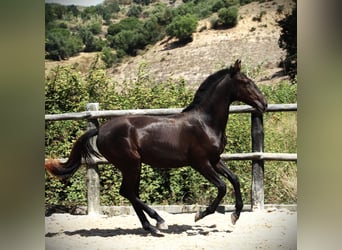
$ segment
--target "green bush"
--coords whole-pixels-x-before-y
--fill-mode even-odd
[[[102,25],[101,21],[96,21],[98,22],[93,22],[89,24],[88,29],[91,31],[93,35],[99,35],[102,31]]]
[[[146,41],[153,44],[154,43],[162,39],[165,35],[165,31],[163,27],[159,24],[158,23],[158,19],[156,16],[152,16],[144,22],[143,28],[142,32],[144,33]]]
[[[151,11],[151,15],[155,16],[157,19],[158,24],[164,26],[168,25],[172,20],[174,16],[174,14],[171,8],[167,7],[166,4],[159,3],[155,5],[155,6]]]
[[[192,15],[188,14],[184,16],[176,16],[173,20],[166,28],[166,34],[171,37],[175,37],[181,42],[185,42],[191,40],[192,40],[192,33],[196,31],[197,23],[197,18]]]
[[[54,113],[73,112],[83,111],[87,101],[87,89],[83,79],[80,73],[75,71],[70,67],[60,66],[56,66],[52,71],[46,78],[45,89],[45,108],[46,112]]]
[[[211,8],[213,12],[216,12],[222,8],[226,7],[225,6],[225,1],[223,0],[218,0],[214,1]]]
[[[160,32],[159,27],[156,22],[155,17],[148,19],[144,22],[135,17],[130,17],[122,20],[118,23],[110,25],[108,29],[108,33],[107,38],[112,48],[118,51],[122,51],[126,54],[131,55],[136,55],[137,50],[142,49],[148,44],[156,41]]]
[[[76,35],[72,35],[68,29],[62,28],[56,28],[49,30],[46,36],[45,44],[46,58],[57,60],[63,60],[75,55],[79,53],[82,49],[82,41],[80,37]]]
[[[113,36],[117,34],[122,31],[141,29],[143,23],[137,18],[135,17],[127,17],[129,18],[122,19],[120,22],[112,24],[108,27],[108,32],[107,30],[108,35],[112,35]]]
[[[140,15],[142,11],[142,7],[139,5],[132,5],[128,11],[127,14],[128,17],[134,17],[138,18]]]
[[[84,51],[87,52],[101,51],[104,46],[107,43],[100,38],[95,37],[90,29],[84,28],[82,28],[79,33],[85,46]]]
[[[111,51],[113,50],[108,47],[104,47],[101,52],[101,58],[104,62],[106,64],[106,68],[110,68],[118,59],[116,55]]]
[[[292,14],[287,15],[284,19],[278,21],[278,23],[281,28],[281,33],[279,38],[278,43],[281,48],[286,50],[286,57],[283,62],[283,66],[286,72],[290,77],[293,83],[296,83],[297,69],[297,6],[296,3],[291,13]]]
[[[221,8],[218,12],[219,21],[222,26],[227,27],[233,27],[237,24],[238,20],[238,7],[236,6],[230,6],[232,7],[225,8]]]

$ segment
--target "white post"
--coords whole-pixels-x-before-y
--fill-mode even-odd
[[[88,215],[98,215],[101,213],[100,200],[100,182],[98,165],[96,164],[90,164],[92,165],[87,165],[87,193],[88,211]],[[87,125],[87,130],[89,130],[97,127],[98,123],[97,119],[89,119]],[[99,109],[99,103],[88,103],[87,106],[87,110],[90,111],[98,111]],[[96,137],[92,137],[90,142],[93,147],[96,148]]]

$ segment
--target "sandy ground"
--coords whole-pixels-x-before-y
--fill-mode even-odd
[[[46,249],[102,249],[161,249],[165,250],[170,249],[184,250],[189,249],[232,249],[237,250],[241,249],[245,250],[252,249],[296,249],[297,219],[297,213],[284,209],[269,209],[265,211],[253,212],[243,212],[240,217],[236,225],[232,225],[230,221],[230,213],[223,214],[217,213],[210,215],[195,223],[194,220],[195,213],[181,214],[172,214],[161,211],[159,213],[166,221],[169,226],[169,230],[163,230],[159,236],[153,236],[142,229],[137,216],[133,215],[123,215],[110,217],[104,216],[93,216],[62,214],[54,214],[45,218],[45,239]]]

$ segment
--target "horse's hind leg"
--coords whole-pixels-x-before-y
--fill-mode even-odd
[[[140,204],[142,208],[149,216],[157,221],[156,226],[159,229],[164,230],[168,229],[168,227],[163,218],[153,209],[140,200],[139,193],[140,177],[141,167],[139,166],[138,170],[139,172],[137,176],[138,176],[138,178],[136,182],[135,191],[136,196],[137,200]]]
[[[144,229],[154,234],[158,234],[158,230],[150,224],[144,213],[144,210],[151,218],[156,219],[157,223],[157,229],[167,229],[167,227],[164,220],[160,217],[156,211],[152,209],[140,200],[137,195],[139,187],[140,165],[140,163],[135,163],[133,164],[126,164],[124,168],[118,168],[121,170],[123,177],[122,184],[120,188],[120,194],[124,197],[128,199],[131,203]]]
[[[228,169],[222,160],[220,160],[216,165],[214,168],[217,172],[225,177],[230,181],[233,186],[234,189],[236,202],[235,207],[235,211],[231,216],[231,220],[233,224],[235,224],[237,220],[238,220],[243,207],[243,203],[240,188],[240,183],[238,178],[232,171]]]
[[[138,201],[140,204],[142,208],[149,216],[157,221],[156,226],[159,229],[164,230],[168,229],[168,227],[163,218],[153,209],[140,200],[138,198]]]

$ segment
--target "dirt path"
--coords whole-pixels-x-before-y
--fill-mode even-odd
[[[243,212],[239,220],[235,226],[231,225],[230,220],[230,213],[222,214],[216,213],[205,218],[195,223],[193,213],[187,214],[171,214],[161,211],[159,212],[169,225],[169,229],[161,233],[160,237],[151,236],[142,229],[137,216],[133,215],[125,215],[109,217],[98,217],[64,214],[54,214],[45,218],[45,231],[46,249],[99,249],[103,250],[108,249],[175,249],[180,250],[191,249],[232,249],[236,250],[261,249],[296,249],[297,217],[297,213],[289,211],[285,209],[269,209],[268,211],[260,212]]]

